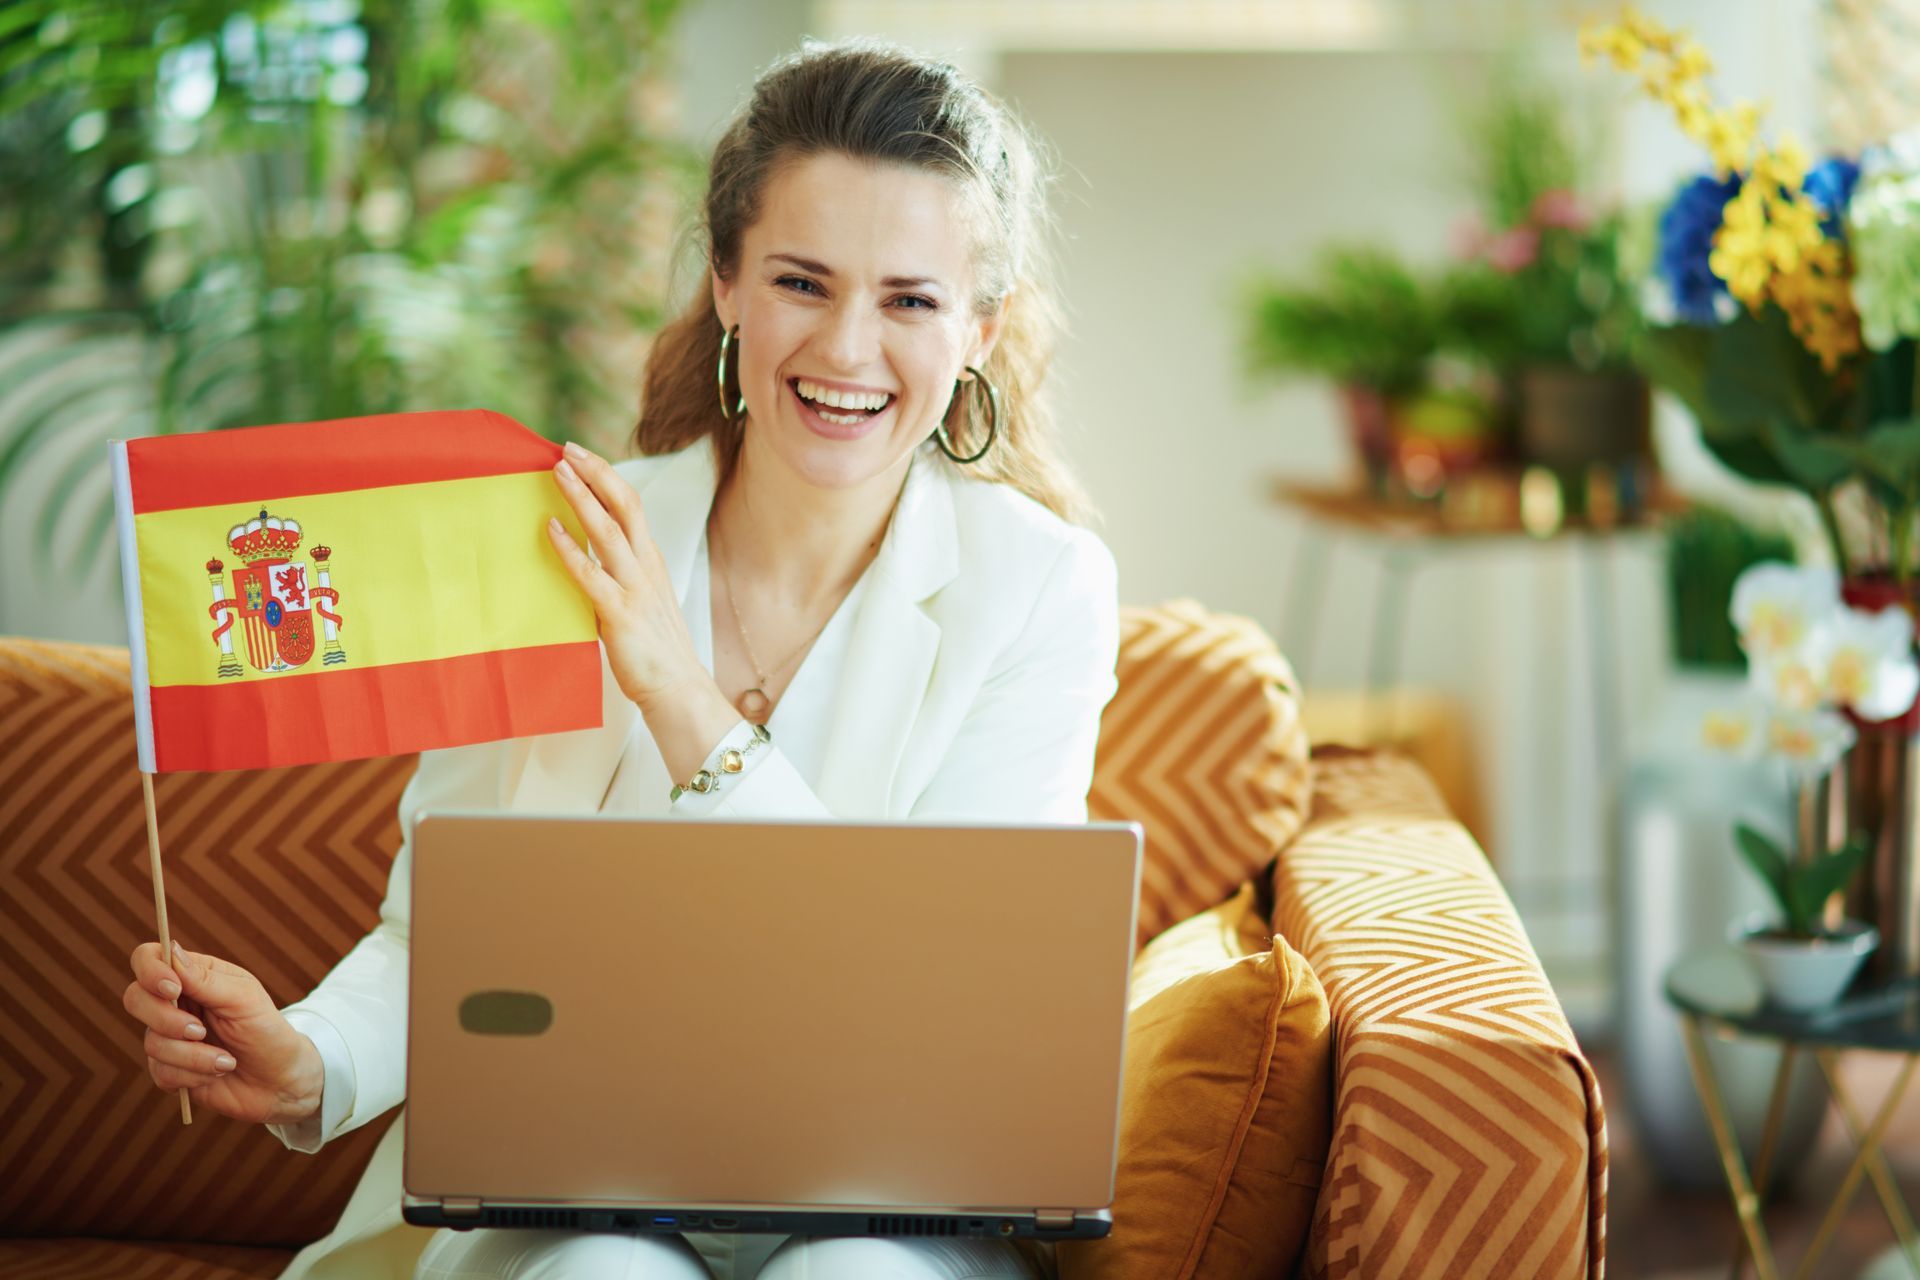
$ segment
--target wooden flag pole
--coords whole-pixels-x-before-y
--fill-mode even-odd
[[[153,887],[160,942],[164,957],[171,966],[173,953],[167,916],[152,776],[143,770],[140,774],[143,793]],[[192,1117],[189,1091],[183,1087],[178,1093],[182,1124],[192,1124]]]

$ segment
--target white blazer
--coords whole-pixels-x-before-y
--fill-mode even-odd
[[[704,816],[876,819],[957,819],[1050,822],[1084,822],[1100,715],[1115,687],[1117,613],[1115,563],[1102,541],[1006,486],[972,479],[928,445],[916,454],[853,622],[818,784],[811,787],[774,743],[763,760],[720,795]],[[338,1032],[351,1060],[356,1087],[349,1111],[323,1141],[352,1130],[402,1102],[404,1093],[412,825],[422,811],[439,808],[574,813],[598,808],[638,713],[605,671],[602,727],[426,753],[400,801],[402,836],[378,923],[292,1011],[316,1015]],[[333,1232],[302,1251],[284,1276],[408,1277],[431,1232],[405,1226],[400,1216],[403,1114],[381,1143]],[[638,493],[679,599],[684,600],[717,481],[712,448],[703,442],[677,453],[617,464]],[[642,751],[641,795],[665,797],[672,784],[656,751]]]

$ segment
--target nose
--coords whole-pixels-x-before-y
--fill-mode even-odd
[[[877,358],[880,346],[880,318],[870,306],[841,301],[831,309],[817,343],[820,355],[837,372],[853,374],[871,365]]]

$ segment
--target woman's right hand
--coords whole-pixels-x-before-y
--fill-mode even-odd
[[[157,1087],[170,1093],[186,1087],[194,1104],[247,1122],[296,1123],[319,1112],[325,1070],[313,1041],[293,1027],[252,973],[225,960],[176,948],[170,965],[157,942],[146,942],[130,954],[134,980],[124,992],[123,1006],[145,1027],[144,1050],[148,1072]]]

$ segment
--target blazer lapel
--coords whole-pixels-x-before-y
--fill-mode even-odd
[[[602,647],[603,711],[599,728],[513,740],[504,761],[501,792],[504,808],[518,811],[571,812],[596,810],[605,794],[638,713],[622,693],[609,667]],[[704,441],[679,452],[666,462],[639,491],[648,527],[665,561],[677,600],[683,600],[717,480],[711,446]]]
[[[850,636],[831,729],[816,791],[821,801],[836,815],[851,819],[889,817],[892,782],[932,674],[942,630],[922,605],[958,573],[958,548],[950,483],[939,460],[925,450],[914,458],[884,542],[871,568],[867,590]]]

